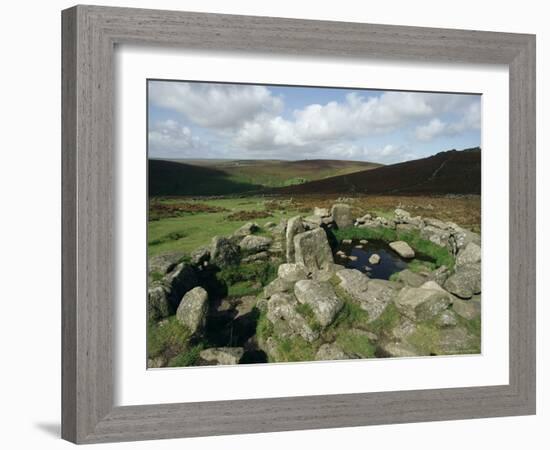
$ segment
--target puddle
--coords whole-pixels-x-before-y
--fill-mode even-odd
[[[361,244],[359,240],[353,240],[351,244],[345,244],[341,242],[334,250],[334,257],[336,263],[351,269],[356,269],[366,274],[371,278],[387,280],[392,274],[400,271],[406,269],[410,260],[406,260],[402,258],[394,251],[389,246],[386,242],[379,240],[370,240],[365,244]],[[379,264],[373,264],[368,261],[372,254],[378,254],[380,258]],[[418,255],[416,259],[430,261],[429,258]],[[347,256],[343,257],[336,253],[341,250]],[[353,257],[350,260],[349,256]]]

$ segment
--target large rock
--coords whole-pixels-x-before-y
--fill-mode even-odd
[[[272,243],[272,239],[268,237],[252,235],[247,235],[240,241],[239,246],[244,253],[256,253],[267,250]]]
[[[473,299],[467,300],[463,300],[456,297],[453,300],[452,308],[457,314],[465,319],[469,320],[473,320],[481,315],[481,302]]]
[[[346,204],[335,204],[332,206],[331,213],[334,221],[339,229],[350,227],[352,227],[354,223],[354,220],[352,216],[351,207]]]
[[[244,349],[241,347],[220,347],[216,348],[211,348],[204,350],[200,352],[200,358],[207,362],[211,364],[218,365],[233,365],[238,364],[242,357],[244,353]]]
[[[321,228],[313,230],[296,235],[294,239],[295,262],[302,264],[310,271],[330,268],[334,262],[332,253],[325,231]]]
[[[310,215],[312,216],[308,216],[303,219],[304,226],[309,230],[321,227],[323,223],[323,218],[320,217],[315,215]]]
[[[426,239],[442,247],[449,247],[449,240],[451,235],[450,231],[436,227],[432,225],[427,225],[421,229],[420,233],[422,238]]]
[[[301,280],[296,283],[294,287],[294,293],[297,299],[300,303],[309,305],[313,311],[317,320],[322,327],[326,327],[332,323],[336,316],[343,306],[343,301],[338,297],[329,283],[322,283],[311,280]]]
[[[264,287],[262,294],[263,298],[269,298],[273,295],[277,293],[283,293],[292,292],[294,285],[294,281],[283,279],[285,278],[278,277]]]
[[[176,316],[179,322],[186,326],[193,334],[199,332],[204,327],[208,310],[208,293],[201,287],[196,287],[185,294],[181,301],[176,313]]]
[[[233,234],[236,237],[242,237],[253,234],[254,233],[259,230],[259,226],[257,223],[249,222],[248,222],[235,231]]]
[[[448,226],[448,224],[438,219],[428,217],[424,219],[425,224],[428,226],[436,228],[443,230],[447,230]]]
[[[481,292],[481,263],[476,263],[457,267],[455,273],[450,276],[446,281],[444,285],[445,289],[459,297],[465,299],[471,298],[473,295]]]
[[[184,257],[184,253],[178,252],[173,252],[167,254],[157,255],[153,256],[148,259],[148,271],[149,275],[156,274],[163,276],[172,271],[182,259]]]
[[[456,266],[463,266],[471,264],[479,263],[481,260],[481,250],[480,246],[473,242],[469,242],[465,248],[459,250],[457,255],[456,262]]]
[[[276,333],[279,337],[284,338],[296,335],[300,336],[308,342],[312,342],[319,337],[318,331],[311,328],[306,318],[296,311],[298,304],[297,300],[292,294],[276,293],[270,299],[267,304],[267,318],[273,325]]]
[[[168,286],[170,293],[169,299],[173,310],[176,310],[183,295],[190,290],[198,285],[198,278],[194,267],[188,263],[182,262],[177,265],[174,269],[165,276],[163,283]]]
[[[351,358],[336,344],[322,344],[319,348],[315,356],[315,360],[319,361],[340,360],[346,360]]]
[[[399,281],[407,285],[414,287],[420,287],[426,280],[426,278],[419,274],[414,272],[409,269],[404,269],[396,274],[395,277],[396,281]]]
[[[395,299],[395,304],[400,312],[412,321],[421,320],[427,320],[437,315],[450,306],[451,302],[451,298],[449,294],[442,290],[433,289],[415,288],[405,286],[399,293]]]
[[[389,246],[397,253],[403,258],[410,259],[415,257],[415,253],[413,249],[411,248],[407,242],[403,241],[396,241],[390,243]]]
[[[465,229],[451,222],[447,224],[452,233],[453,249],[455,253],[464,248],[471,242],[481,246],[481,236],[478,234],[471,231]]]
[[[200,247],[192,252],[190,256],[191,262],[196,265],[200,265],[210,260],[210,248],[206,247]]]
[[[234,243],[230,240],[224,237],[216,236],[212,239],[210,250],[211,258],[215,263],[221,267],[236,264],[240,261],[240,251],[239,246]]]
[[[347,269],[336,272],[336,274],[340,281],[339,287],[350,297],[359,304],[362,309],[368,313],[368,322],[376,320],[384,311],[395,295],[395,291],[396,283],[385,280],[374,279],[369,280],[367,276],[354,269]]]
[[[296,216],[290,219],[289,219],[286,225],[286,256],[287,262],[291,263],[295,262],[295,258],[294,237],[298,234],[303,233],[305,230],[302,220],[301,216]]]
[[[328,209],[327,208],[315,207],[314,208],[313,214],[322,218],[325,218],[330,216],[330,213]]]
[[[308,272],[304,265],[295,263],[287,263],[279,265],[278,270],[278,277],[291,282],[295,282],[304,279],[308,278]]]
[[[158,320],[169,316],[173,312],[170,300],[170,290],[165,286],[159,284],[148,289],[147,313],[150,320]]]

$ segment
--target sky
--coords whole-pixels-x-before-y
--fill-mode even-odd
[[[305,87],[210,83],[148,80],[148,149],[150,158],[183,159],[211,158],[220,159],[281,159],[285,160],[324,159],[354,160],[390,164],[425,157],[446,150],[481,146],[481,95]]]

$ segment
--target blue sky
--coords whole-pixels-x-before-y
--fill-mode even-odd
[[[425,157],[445,150],[481,146],[481,96],[477,95],[324,88],[226,84],[168,81],[148,81],[148,135],[149,157],[177,159],[196,158],[251,159],[339,159],[368,161],[388,164]]]

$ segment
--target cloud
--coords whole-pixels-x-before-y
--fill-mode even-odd
[[[415,132],[416,138],[422,141],[430,141],[436,137],[445,136],[455,136],[466,131],[473,130],[479,130],[481,125],[481,114],[479,101],[468,105],[461,118],[455,122],[445,122],[437,118],[432,119],[428,124],[422,125],[417,127]]]
[[[151,81],[149,85],[149,98],[153,105],[175,111],[183,115],[191,122],[204,127],[213,128],[230,128],[238,126],[247,120],[252,120],[258,115],[267,113],[274,114],[279,113],[283,107],[282,99],[273,96],[269,90],[264,86],[199,83],[186,83],[159,81]]]
[[[188,127],[184,126],[173,120],[167,120],[154,122],[149,130],[148,135],[149,152],[152,157],[178,157],[182,158],[190,156],[196,156],[198,152],[203,152],[208,150],[206,144],[199,138],[194,135]]]
[[[153,82],[148,86],[151,104],[164,109],[162,116],[168,115],[172,120],[163,122],[162,127],[150,131],[150,147],[158,151],[178,153],[184,157],[210,157],[215,153],[215,157],[302,159],[309,158],[356,159],[390,163],[426,156],[425,143],[441,136],[456,136],[466,131],[480,128],[480,103],[479,96],[412,92],[394,92],[352,91],[343,97],[338,96],[323,103],[301,102],[299,96],[293,97],[292,88],[288,88],[283,98],[293,100],[294,109],[284,105],[282,96],[275,95],[268,87],[263,86],[199,83]],[[441,144],[450,149],[460,137]]]
[[[235,141],[239,145],[249,149],[288,146],[304,147],[311,144],[345,138],[349,139],[388,132],[404,125],[413,120],[430,116],[435,111],[429,102],[430,97],[422,94],[394,92],[385,93],[380,96],[367,98],[353,92],[348,94],[343,102],[331,101],[324,105],[312,104],[294,111],[291,120],[279,116],[259,115],[252,120],[246,121],[236,133]]]

